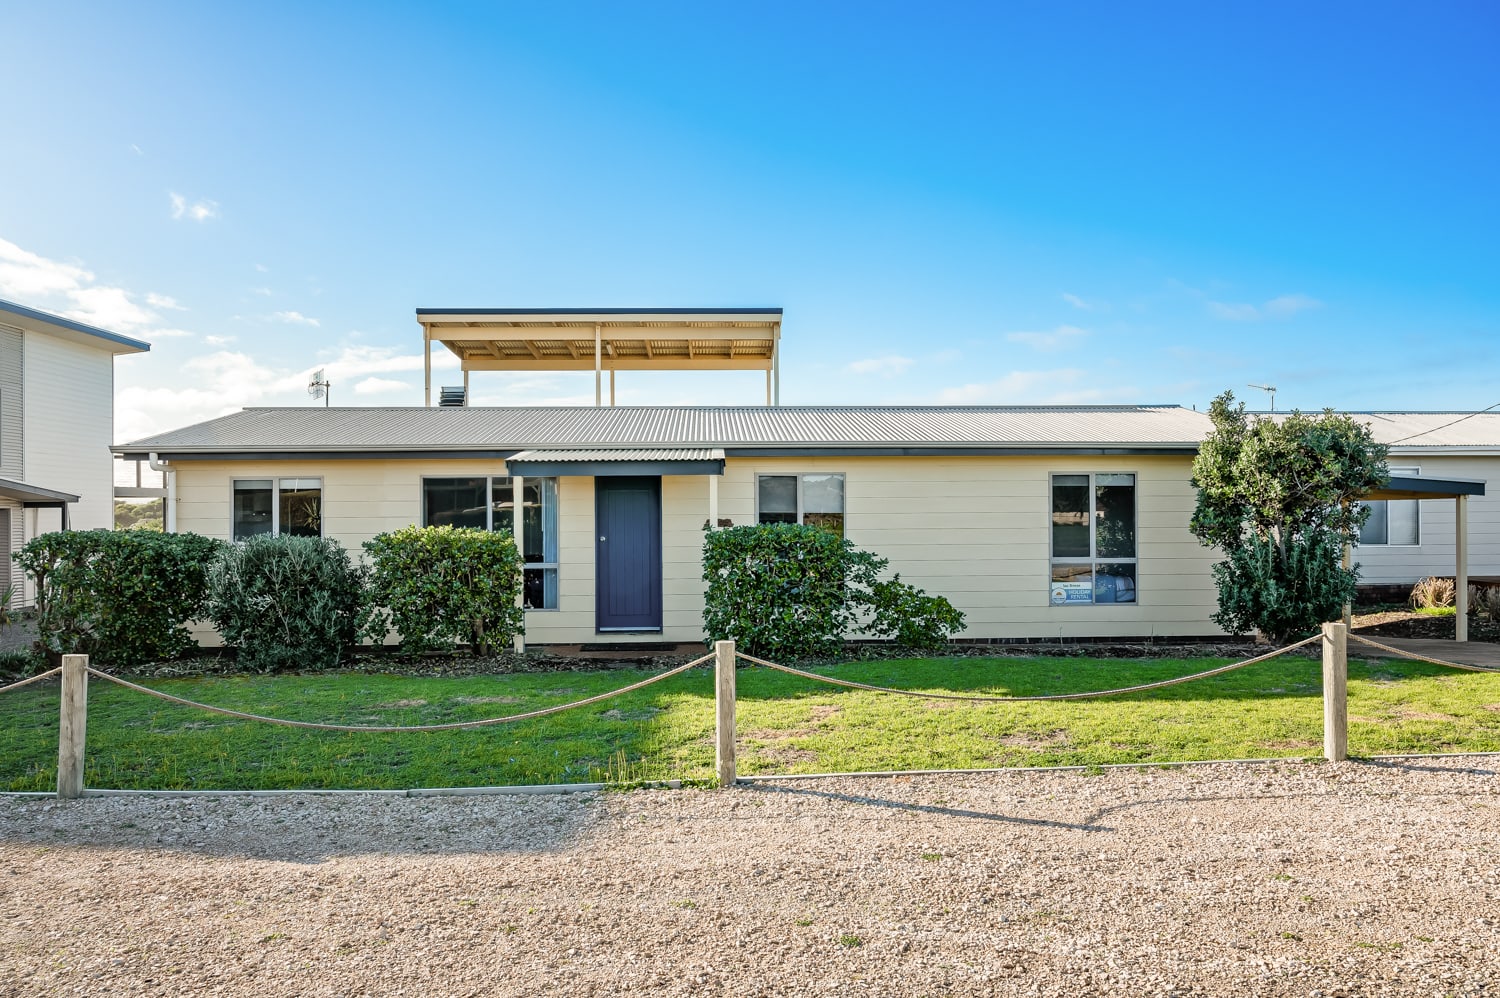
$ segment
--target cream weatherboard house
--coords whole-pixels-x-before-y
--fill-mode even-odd
[[[607,641],[698,641],[703,637],[701,548],[705,524],[819,523],[888,559],[905,580],[947,597],[968,615],[967,638],[1211,635],[1214,595],[1209,573],[1214,556],[1186,530],[1195,499],[1188,472],[1207,419],[1176,407],[866,407],[308,408],[252,409],[115,448],[125,458],[158,460],[171,467],[170,528],[233,540],[267,532],[323,534],[356,551],[372,535],[414,523],[511,528],[516,505],[524,509],[519,535],[526,558],[526,639],[551,645]]]
[[[149,351],[146,343],[63,317],[0,300],[0,588],[15,586],[17,606],[30,602],[29,586],[11,553],[37,534],[65,527],[89,529],[113,526],[113,463],[109,448],[113,438],[114,357]]]

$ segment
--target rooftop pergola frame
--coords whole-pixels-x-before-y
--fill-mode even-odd
[[[765,370],[766,374],[766,405],[779,405],[779,345],[782,316],[781,308],[680,308],[498,309],[416,309],[424,334],[425,405],[432,406],[432,343],[440,343],[460,359],[467,405],[470,371],[594,371],[596,404],[604,405],[604,372],[609,374],[609,405],[615,405],[615,371]]]

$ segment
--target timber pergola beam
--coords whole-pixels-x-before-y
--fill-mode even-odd
[[[440,343],[459,359],[466,388],[470,371],[595,371],[596,404],[602,404],[602,374],[610,371],[610,405],[614,402],[614,371],[766,371],[768,405],[779,405],[779,343],[783,310],[776,308],[609,309],[418,309],[416,314],[424,335],[425,404],[432,406],[431,344]]]

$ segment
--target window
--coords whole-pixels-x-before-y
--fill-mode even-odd
[[[1136,603],[1137,546],[1136,541],[1136,481],[1134,473],[1052,475],[1051,574],[1048,601],[1053,605]]]
[[[442,525],[514,532],[514,479],[507,476],[423,479],[423,523],[429,526]],[[557,478],[526,478],[523,487],[523,517],[524,605],[529,609],[558,609],[557,502]]]
[[[1420,500],[1378,500],[1362,503],[1372,511],[1361,530],[1359,544],[1366,545],[1416,546],[1420,544]],[[1404,468],[1390,467],[1391,476],[1416,476],[1420,474],[1420,468]]]
[[[284,534],[294,536],[319,537],[322,533],[322,480],[314,478],[283,478],[274,479],[234,480],[233,485],[232,510],[232,537],[237,542],[261,534]]]
[[[799,475],[760,475],[757,480],[758,523],[799,523],[822,527],[843,537],[845,479],[843,474],[803,474]]]

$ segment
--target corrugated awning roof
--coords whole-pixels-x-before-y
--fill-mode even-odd
[[[113,447],[114,453],[143,457],[155,451],[165,458],[224,455],[282,455],[317,453],[428,455],[467,453],[504,458],[525,450],[724,449],[730,457],[773,452],[844,454],[1088,452],[1193,453],[1211,426],[1205,414],[1173,406],[951,406],[727,407],[328,408],[308,407],[251,409]]]
[[[1481,480],[1408,476],[1392,476],[1386,485],[1368,493],[1364,498],[1368,500],[1430,499],[1455,498],[1461,495],[1485,496],[1486,482]]]
[[[512,474],[546,476],[698,475],[722,474],[725,461],[725,451],[715,448],[622,448],[618,449],[577,449],[529,450],[516,453],[506,460],[507,468]]]

